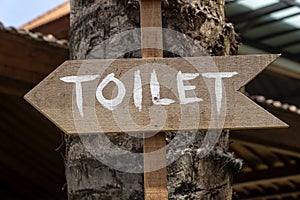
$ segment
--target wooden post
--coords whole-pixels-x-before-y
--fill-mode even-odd
[[[162,28],[161,2],[160,0],[141,0],[140,7],[140,21],[142,38],[142,56],[143,58],[152,57],[163,57],[163,53]],[[143,48],[148,46],[154,46],[157,48],[155,49]],[[151,30],[151,28],[150,28],[145,31],[142,29],[149,27],[154,27],[156,28]]]
[[[163,57],[162,25],[161,4],[161,0],[141,0],[140,5],[140,21],[141,27],[142,49],[142,58],[153,57]],[[168,200],[167,177],[167,171],[165,167],[156,171],[148,172],[144,172],[144,180],[145,200]],[[166,153],[163,154],[156,158],[151,157],[146,153],[158,150],[158,149],[165,148],[166,144],[166,138],[165,133],[159,133],[154,136],[148,138],[144,138],[144,170],[147,171],[147,168],[150,168],[158,162],[165,162],[160,164],[166,165]],[[142,29],[148,27],[158,27],[152,32]],[[156,49],[150,48],[143,48],[148,47],[152,44],[155,44]]]

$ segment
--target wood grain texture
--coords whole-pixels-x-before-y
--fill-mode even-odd
[[[140,21],[141,27],[142,49],[142,56],[143,58],[152,57],[163,57],[163,52],[162,31],[161,26],[162,28],[162,20],[161,1],[159,0],[142,0],[140,3]],[[148,48],[151,47],[153,48]]]
[[[166,137],[165,133],[159,133],[149,138],[145,137],[143,142],[144,162],[144,196],[145,200],[166,200],[168,199],[166,159]],[[143,58],[154,57],[163,57],[163,52],[162,31],[161,0],[140,0],[140,11],[142,48],[141,52]],[[162,154],[156,155],[151,157],[151,152],[161,149],[165,149]],[[151,170],[151,168],[159,164],[165,167],[155,171]],[[157,27],[154,29],[148,28],[144,29],[146,27]],[[149,47],[156,47],[154,48],[147,48]]]
[[[168,200],[167,179],[167,172],[166,167],[160,169],[155,171],[151,171],[152,168],[155,168],[156,165],[162,165],[167,166],[166,161],[166,153],[159,155],[152,156],[148,153],[161,149],[165,151],[166,145],[166,137],[165,133],[158,133],[153,136],[148,138],[144,138],[144,172],[145,170],[144,177],[144,184],[145,200]]]
[[[246,129],[280,127],[286,127],[287,125],[260,107],[242,94],[238,90],[264,69],[269,63],[278,57],[277,55],[254,55],[250,56],[219,56],[208,59],[208,57],[182,58],[125,59],[108,60],[67,61],[45,79],[25,96],[24,98],[64,131],[69,134],[137,132],[153,132],[159,130],[163,132],[169,131],[184,130],[228,129]],[[209,80],[200,76],[188,82],[196,87],[191,96],[201,97],[204,101],[183,105],[178,102],[178,94],[176,80],[178,71],[185,73],[201,73],[215,71],[223,72],[235,71],[239,74],[231,78],[223,78],[224,95],[223,102],[225,106],[222,111],[224,115],[224,122],[222,126],[212,119],[215,109],[215,98],[213,93],[215,86],[213,79]],[[127,92],[121,104],[111,111],[103,107],[96,99],[95,94],[98,85],[106,75],[115,72],[115,77],[123,81]],[[60,80],[61,77],[79,75],[100,75],[96,80],[82,83],[84,118],[80,117],[76,104],[75,84],[65,83]],[[161,88],[161,98],[173,98],[176,102],[167,106],[153,105],[149,87],[150,75],[155,68]],[[135,70],[140,70],[143,84],[143,100],[141,113],[133,104],[133,75]],[[103,95],[108,98],[113,96],[111,92],[116,88],[114,84],[109,84],[103,91]],[[253,120],[257,117],[261,120]]]

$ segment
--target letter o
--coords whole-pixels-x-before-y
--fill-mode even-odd
[[[115,108],[116,106],[120,104],[125,96],[126,90],[124,84],[118,79],[114,77],[115,75],[116,74],[112,73],[108,75],[107,75],[99,85],[97,88],[96,93],[96,97],[99,103],[103,105],[106,108],[110,110],[116,109]],[[103,90],[108,83],[112,81],[116,84],[118,88],[118,92],[117,96],[113,99],[110,100],[105,98],[103,95]]]

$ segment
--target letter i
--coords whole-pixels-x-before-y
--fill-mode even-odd
[[[141,112],[142,108],[142,84],[141,79],[140,70],[136,70],[138,71],[135,71],[134,76],[134,87],[133,91],[134,95],[134,104],[137,109],[138,107],[139,112]]]

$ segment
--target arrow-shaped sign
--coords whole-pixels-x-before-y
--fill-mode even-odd
[[[207,56],[191,58],[163,58],[102,60],[66,61],[25,96],[26,100],[64,131],[69,134],[138,132],[148,132],[208,129],[244,129],[282,127],[287,127],[287,125],[257,105],[241,93],[238,90],[258,74],[270,63],[276,59],[279,55],[253,55],[249,56],[227,56],[211,57]]]

